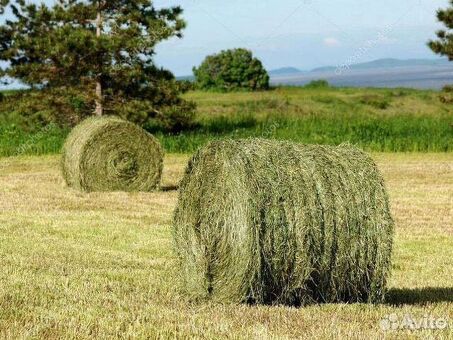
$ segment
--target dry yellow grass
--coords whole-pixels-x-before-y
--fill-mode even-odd
[[[97,193],[83,194],[65,187],[59,172],[58,158],[54,156],[0,159],[0,336],[7,338],[27,337],[48,338],[97,338],[136,337],[141,338],[174,337],[222,338],[374,338],[421,337],[448,338],[453,336],[453,211],[453,154],[375,154],[375,158],[387,181],[397,228],[391,288],[387,303],[375,306],[334,304],[299,308],[189,303],[178,291],[170,228],[173,209],[176,203],[177,193],[174,189],[182,175],[188,156],[172,155],[166,156],[163,179],[164,191],[157,193]],[[429,317],[449,319],[449,326],[442,330],[404,330],[382,331],[380,321],[392,312],[400,319],[407,314],[419,321]]]

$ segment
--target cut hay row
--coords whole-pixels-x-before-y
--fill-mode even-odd
[[[390,263],[393,233],[393,224],[389,209],[388,198],[381,175],[372,159],[357,148],[346,144],[338,147],[301,145],[292,143],[257,139],[216,141],[198,151],[190,161],[180,187],[180,194],[174,217],[174,237],[184,291],[192,298],[211,299],[219,302],[302,305],[317,302],[377,302],[383,300]]]
[[[90,117],[74,128],[68,138],[63,149],[62,163],[63,175],[68,185],[77,189],[89,192],[96,191],[150,191],[156,189],[160,182],[163,164],[163,151],[157,139],[139,127],[120,118],[104,116],[105,117]]]

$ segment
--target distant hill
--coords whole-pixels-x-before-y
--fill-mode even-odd
[[[427,66],[444,66],[449,65],[448,59],[408,59],[404,60],[388,58],[386,59],[380,59],[369,62],[361,63],[354,64],[350,66],[350,69],[357,70],[362,70],[382,68],[393,68],[404,67]],[[309,72],[327,72],[334,71],[338,66],[328,66],[327,67],[323,67],[315,68]]]
[[[187,76],[182,76],[176,77],[176,80],[182,81],[187,80],[193,82],[191,81],[195,81],[195,77],[193,75],[189,75]]]
[[[284,67],[268,71],[271,78],[271,85],[282,85],[303,86],[314,80],[324,79],[334,86],[359,87],[402,87],[426,89],[440,89],[444,86],[453,83],[453,62],[449,62],[447,58],[429,59],[408,59],[404,60],[398,59],[388,58],[386,59],[380,59],[368,62],[353,64],[350,68],[339,74],[335,72],[338,66],[329,66],[316,68],[310,71],[304,71],[294,67]],[[194,75],[177,77],[178,80],[184,80],[195,81]]]
[[[289,74],[278,74],[271,75],[271,85],[278,85],[302,86],[319,79],[327,80],[332,86],[347,87],[378,87],[391,88],[400,87],[424,89],[441,89],[442,87],[453,83],[453,62],[450,62],[446,59],[410,59],[406,60],[392,59],[381,59],[370,62],[355,64],[346,69],[342,69],[342,72],[336,72],[337,66],[323,67],[314,69],[308,72],[301,72]]]
[[[273,70],[268,71],[268,74],[271,76],[293,75],[296,74],[305,73],[305,72],[293,67],[283,67],[285,68],[281,68]]]

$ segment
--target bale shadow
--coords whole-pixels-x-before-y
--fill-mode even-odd
[[[396,288],[390,289],[386,295],[385,304],[394,305],[402,305],[406,304],[413,305],[423,305],[431,303],[449,302],[453,302],[453,287],[426,287],[422,288],[401,288],[403,289]]]
[[[165,192],[176,191],[180,188],[179,187],[178,185],[168,185],[164,186],[161,186],[160,191]]]

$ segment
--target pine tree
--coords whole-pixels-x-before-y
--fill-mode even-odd
[[[172,74],[168,71],[157,67],[153,60],[156,44],[172,37],[181,37],[185,25],[180,7],[156,9],[150,0],[58,0],[55,5],[35,4],[21,0],[0,0],[0,12],[8,11],[14,19],[6,21],[0,28],[0,60],[8,62],[9,66],[3,70],[1,75],[10,79],[18,79],[33,89],[38,89],[46,93],[64,93],[64,88],[76,89],[87,105],[97,114],[118,114],[141,124],[148,124],[150,119],[156,118],[173,129],[185,124],[190,120],[193,113],[193,104],[186,102],[179,97],[179,88]]]
[[[446,26],[447,30],[439,30],[437,33],[438,40],[428,42],[429,47],[436,53],[448,57],[450,61],[453,61],[453,0],[450,0],[450,7],[446,9],[442,9],[437,12],[437,19],[441,22]]]
[[[446,9],[440,9],[437,13],[437,19],[441,22],[446,26],[446,30],[440,30],[436,33],[439,40],[429,41],[428,46],[436,53],[440,55],[445,56],[451,61],[453,61],[453,0],[450,0],[450,7]],[[440,96],[440,100],[445,104],[449,104],[453,103],[453,85],[448,85],[444,87],[443,92]]]

